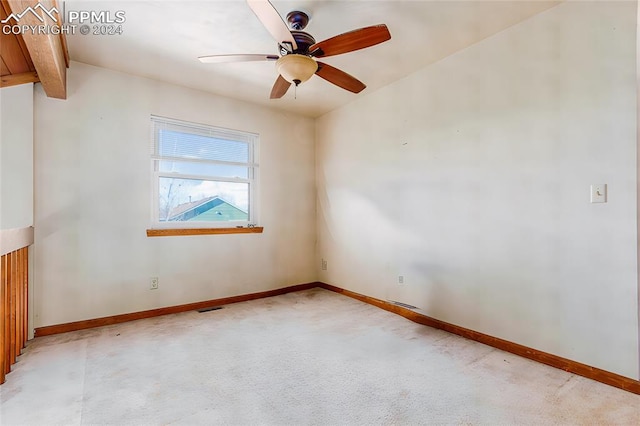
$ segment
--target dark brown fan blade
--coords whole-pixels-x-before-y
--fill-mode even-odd
[[[345,72],[322,62],[318,62],[318,69],[315,74],[324,79],[346,90],[356,93],[361,92],[366,86],[365,84]]]
[[[291,84],[291,83],[285,80],[280,74],[277,79],[272,88],[271,94],[270,95],[270,99],[276,99],[280,98],[285,95]]]
[[[369,47],[383,42],[389,40],[391,36],[385,24],[362,28],[338,35],[310,46],[309,51],[313,57],[324,57],[341,54]]]
[[[197,58],[203,63],[224,63],[237,62],[260,61],[275,61],[280,57],[276,55],[260,54],[228,54],[226,55],[216,55],[204,56]]]
[[[286,42],[292,45],[293,50],[297,49],[296,41],[278,12],[268,0],[246,0],[249,6],[268,31],[277,42],[280,43]]]

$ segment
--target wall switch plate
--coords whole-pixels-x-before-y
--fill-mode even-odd
[[[159,285],[159,281],[158,277],[154,277],[150,278],[150,288],[151,290],[158,289]]]
[[[321,261],[321,269],[323,270],[327,270],[327,260],[323,259]]]
[[[398,277],[398,283],[399,285],[403,285],[404,283],[404,276],[400,275]]]
[[[607,184],[591,184],[591,192],[590,203],[607,203]]]

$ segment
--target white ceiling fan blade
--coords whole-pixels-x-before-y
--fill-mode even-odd
[[[238,62],[261,61],[276,61],[279,57],[278,55],[258,54],[228,54],[226,55],[218,55],[202,56],[198,58],[202,63],[223,63]]]
[[[286,42],[291,43],[293,50],[297,50],[297,45],[293,36],[287,26],[278,12],[268,0],[247,0],[249,6],[275,40],[279,43]]]

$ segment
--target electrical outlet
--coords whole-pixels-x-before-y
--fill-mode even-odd
[[[399,275],[398,278],[398,283],[399,285],[403,285],[404,283],[404,277],[401,275]]]
[[[327,269],[327,260],[323,259],[322,258],[321,265],[321,269],[326,271]]]
[[[159,281],[158,277],[154,277],[150,278],[150,288],[151,290],[158,289],[159,285]]]

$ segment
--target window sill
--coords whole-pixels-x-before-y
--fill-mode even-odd
[[[224,234],[263,233],[263,227],[243,227],[241,228],[187,228],[179,229],[181,228],[167,229],[147,229],[146,233],[148,237],[175,236],[209,235]]]

